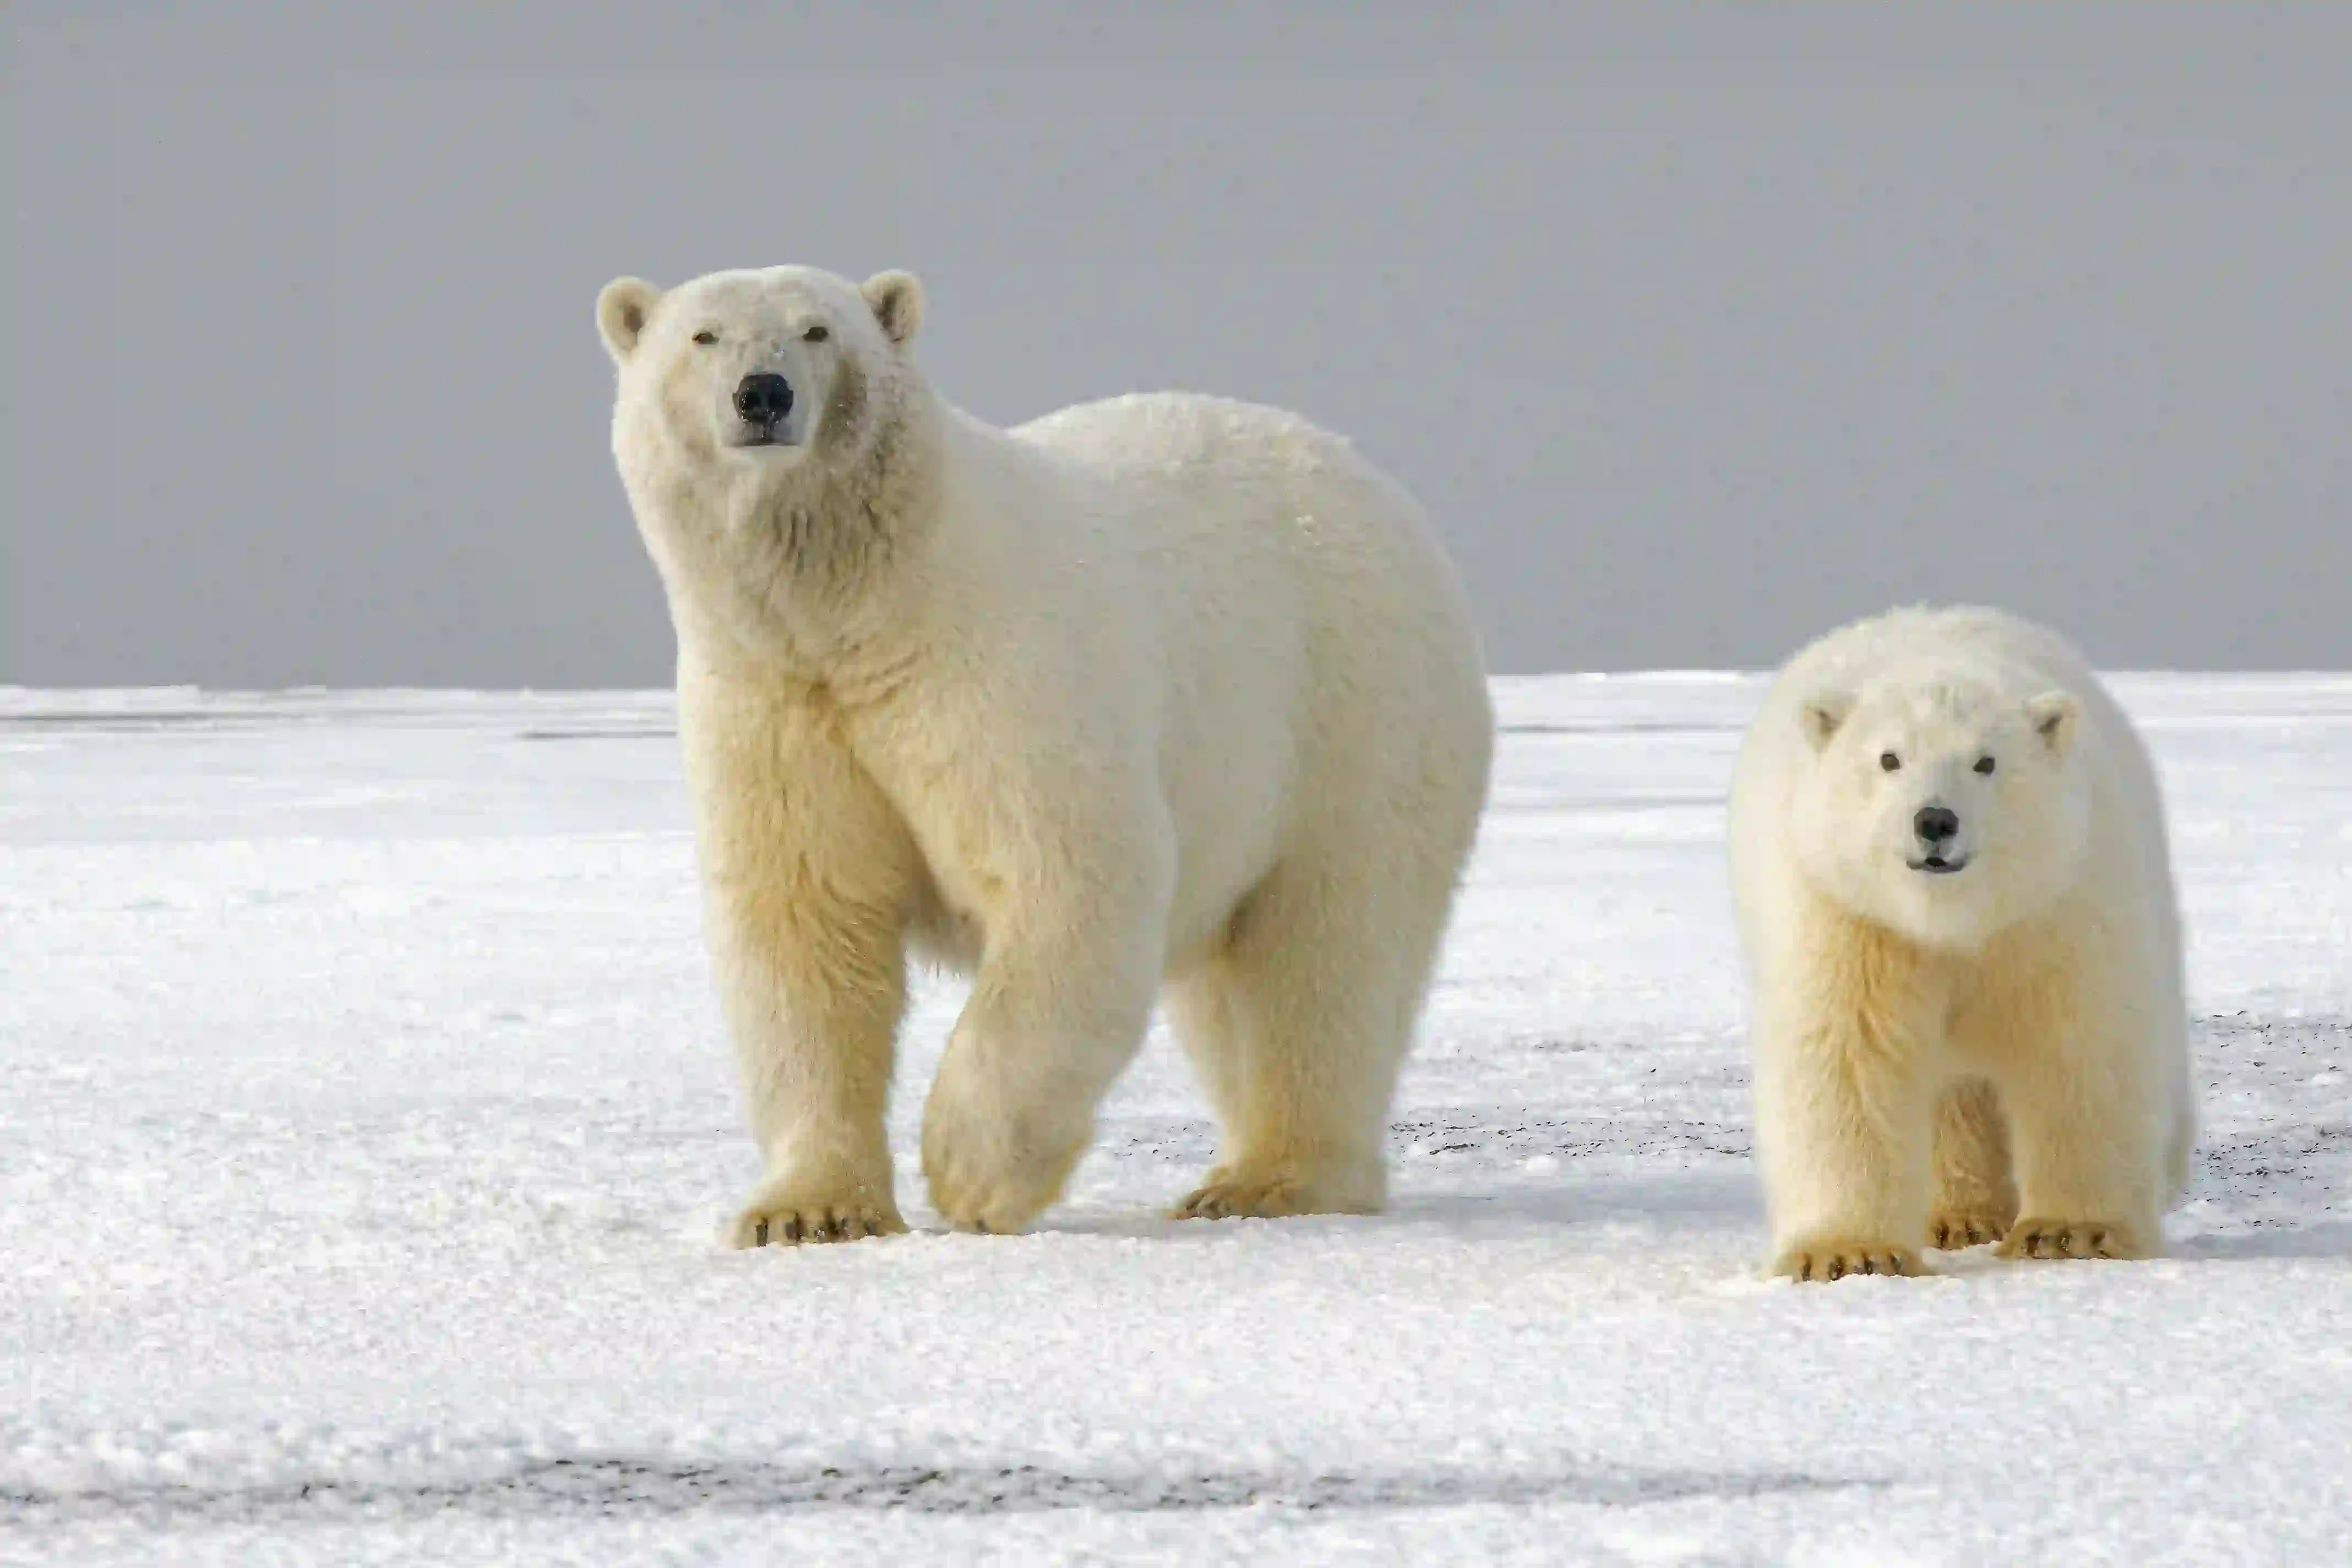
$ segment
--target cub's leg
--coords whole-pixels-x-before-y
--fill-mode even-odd
[[[1881,929],[1817,906],[1774,961],[1780,972],[1764,977],[1757,1026],[1756,1133],[1775,1237],[1774,1272],[1801,1280],[1834,1279],[1849,1274],[1913,1274],[1927,1236],[1935,1081],[1948,982],[1935,960]]]
[[[2008,1135],[1997,1093],[1989,1080],[1965,1079],[1948,1085],[1937,1099],[1934,1141],[1934,1181],[1928,1243],[1938,1249],[1958,1249],[2002,1239],[2018,1215],[2017,1190],[2011,1173]]]
[[[2161,1250],[2160,1215],[2178,1120],[2167,1084],[2152,1064],[2150,1042],[2158,1035],[2147,1001],[2108,983],[2101,935],[2095,931],[2070,942],[2038,946],[2039,963],[1986,967],[2002,982],[1963,1022],[1969,1054],[1989,1063],[2011,1129],[2021,1211],[2000,1245],[2005,1257],[2130,1258],[2153,1256]]]

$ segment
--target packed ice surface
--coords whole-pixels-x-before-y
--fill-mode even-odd
[[[1179,1055],[1158,1031],[1109,1103],[1068,1200],[1021,1237],[941,1235],[920,1198],[913,1131],[959,988],[929,980],[906,1033],[894,1135],[913,1237],[833,1248],[727,1253],[713,1233],[756,1174],[702,953],[689,827],[667,699],[653,695],[0,693],[0,1555],[47,1563],[1252,1560],[1704,1563],[2338,1562],[2352,1547],[2352,678],[2119,679],[2163,768],[2185,900],[2205,1128],[2194,1187],[2158,1263],[2005,1265],[1983,1250],[1940,1258],[1936,1278],[1798,1287],[1762,1280],[1737,967],[1722,863],[1723,789],[1757,679],[1672,676],[1500,681],[1504,738],[1494,804],[1394,1121],[1395,1207],[1381,1218],[1173,1224],[1158,1216],[1208,1163],[1212,1131]]]

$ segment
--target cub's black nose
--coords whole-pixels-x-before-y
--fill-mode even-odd
[[[1960,826],[1956,811],[1941,806],[1927,806],[1917,811],[1914,819],[1915,831],[1921,840],[1931,845],[1941,844],[1956,836]]]
[[[749,423],[772,427],[788,416],[793,404],[793,391],[783,376],[770,373],[759,373],[743,376],[734,395],[734,405],[740,415]]]

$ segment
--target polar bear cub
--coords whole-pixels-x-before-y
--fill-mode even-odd
[[[1802,1279],[1918,1270],[1920,1250],[1999,1240],[2005,1257],[2137,1258],[2161,1250],[2160,1215],[2184,1186],[2194,1133],[2179,929],[2158,787],[2144,745],[2079,655],[2053,633],[1997,610],[1909,608],[1846,626],[1802,650],[1778,676],[1736,764],[1728,831],[1739,924],[1750,979],[1757,1139],[1780,1273]]]
[[[903,272],[856,283],[806,268],[717,272],[667,291],[625,278],[603,290],[596,319],[617,371],[614,453],[677,628],[680,720],[718,972],[767,1174],[735,1225],[738,1244],[838,1239],[901,1229],[884,1116],[911,952],[964,970],[974,982],[928,1098],[920,1146],[933,1205],[958,1227],[1011,1232],[1055,1200],[1090,1139],[1096,1104],[1135,1052],[1161,994],[1222,1122],[1220,1160],[1179,1210],[1202,1217],[1371,1210],[1383,1203],[1386,1111],[1486,791],[1493,720],[1465,592],[1421,508],[1340,439],[1286,413],[1192,395],[1124,396],[1000,430],[949,405],[915,363],[924,292]]]

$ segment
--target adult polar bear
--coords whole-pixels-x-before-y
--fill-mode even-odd
[[[1339,439],[1285,413],[1189,395],[1132,396],[1078,406],[1006,432],[942,401],[910,357],[924,298],[913,276],[885,272],[861,286],[812,268],[715,272],[667,292],[629,278],[604,288],[596,317],[618,372],[614,450],[641,531],[665,584],[677,637],[680,716],[720,983],[768,1173],[736,1223],[738,1246],[902,1230],[883,1123],[909,947],[974,976],[926,1106],[921,1152],[934,1205],[961,1228],[1014,1231],[1056,1197],[1089,1139],[1097,1102],[1136,1050],[1161,989],[1222,1123],[1220,1161],[1178,1212],[1207,1217],[1373,1210],[1383,1202],[1385,1113],[1485,796],[1493,730],[1478,643],[1462,584],[1417,505]]]
[[[1801,1279],[1916,1271],[1919,1248],[1998,1240],[2010,1257],[2139,1257],[2160,1250],[2160,1213],[2184,1184],[2194,1132],[2179,926],[2159,792],[2144,746],[2079,655],[2049,631],[1993,610],[1899,610],[1840,629],[1801,652],[1779,677],[1741,748],[1728,827],[1742,936],[1753,986],[1757,1137],[1775,1232],[1776,1270]]]

